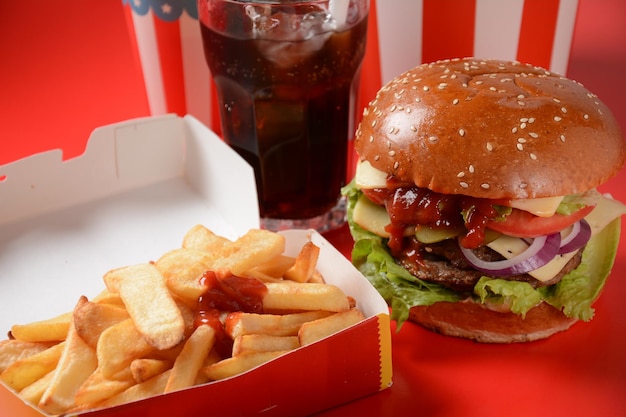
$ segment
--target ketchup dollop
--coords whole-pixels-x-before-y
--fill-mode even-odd
[[[461,239],[461,244],[468,248],[476,248],[484,242],[486,224],[495,219],[499,214],[493,206],[498,205],[506,205],[506,200],[492,200],[460,195],[441,194],[428,189],[412,186],[402,186],[395,188],[366,189],[362,191],[374,203],[385,206],[390,217],[391,223],[386,229],[391,235],[388,244],[393,254],[404,250],[403,235],[405,229],[410,226],[421,225],[437,228],[459,228],[464,227],[468,231]]]
[[[207,270],[200,279],[202,285],[206,285],[207,289],[199,298],[194,320],[194,328],[204,324],[214,327],[216,338],[216,348],[219,354],[228,355],[232,348],[232,341],[225,332],[220,316],[224,313],[239,311],[251,313],[261,313],[263,309],[263,298],[267,292],[267,288],[259,279],[234,276],[229,272],[218,272]]]

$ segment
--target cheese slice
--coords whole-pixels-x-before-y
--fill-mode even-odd
[[[584,218],[590,225],[592,237],[617,218],[626,214],[626,206],[620,202],[613,199],[608,195],[602,197],[592,212]],[[504,257],[509,259],[523,252],[529,246],[523,239],[503,235],[491,242],[487,246],[499,253]],[[557,275],[562,269],[575,255],[576,251],[559,255],[547,264],[542,267],[528,273],[535,278],[543,282],[549,281]],[[563,232],[566,235],[568,231]]]
[[[511,200],[510,206],[533,214],[540,217],[552,217],[565,196],[557,196],[555,197],[547,197],[528,199],[523,199]]]
[[[364,195],[361,194],[355,205],[352,214],[352,220],[362,228],[387,239],[390,235],[384,228],[392,222],[385,208],[376,204],[371,201]]]
[[[359,161],[356,167],[355,178],[355,182],[358,187],[362,189],[387,188],[387,174],[375,168],[367,161]]]

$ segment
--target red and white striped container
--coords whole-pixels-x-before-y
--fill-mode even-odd
[[[123,0],[128,28],[143,74],[146,93],[151,114],[156,115],[175,113],[181,116],[191,114],[215,131],[219,130],[219,122],[210,74],[204,56],[197,13],[196,0]]]
[[[517,60],[544,67],[560,74],[566,74],[579,0],[371,0],[367,52],[363,63],[360,106],[364,107],[382,85],[398,74],[421,63],[442,59],[469,56]],[[168,113],[191,114],[219,133],[219,119],[214,91],[204,56],[201,40],[195,0],[123,0],[130,34],[135,41],[137,54],[141,64],[151,113],[157,115]]]

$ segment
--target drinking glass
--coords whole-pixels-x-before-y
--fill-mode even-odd
[[[322,232],[338,227],[345,221],[345,209],[339,190],[345,184],[349,141],[354,135],[357,97],[361,64],[365,51],[369,0],[286,0],[280,1],[258,0],[198,0],[198,10],[205,57],[216,87],[223,137],[255,170],[262,227],[272,230],[295,228],[312,228]]]

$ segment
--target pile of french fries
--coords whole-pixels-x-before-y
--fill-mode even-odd
[[[74,413],[118,405],[237,375],[292,350],[319,340],[364,319],[355,302],[336,286],[326,284],[316,268],[320,248],[308,241],[295,258],[284,255],[285,241],[283,235],[255,228],[233,242],[198,224],[186,233],[181,246],[164,254],[157,261],[110,270],[103,277],[106,288],[90,301],[82,295],[71,312],[47,320],[11,326],[8,340],[0,341],[0,380],[26,401],[52,415]],[[207,281],[200,278],[208,271],[215,271],[217,277],[232,276],[261,281],[267,290],[262,297],[262,311],[219,311],[219,326],[197,321],[199,301],[209,290]],[[220,331],[232,341],[232,349],[225,354],[217,349]]]

